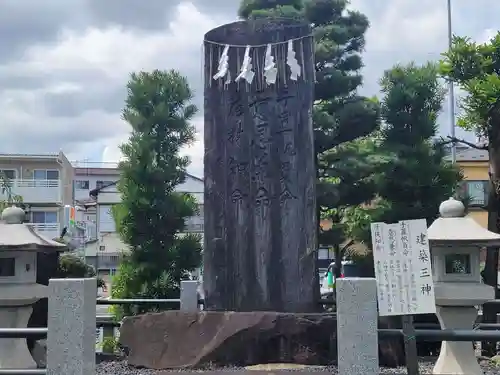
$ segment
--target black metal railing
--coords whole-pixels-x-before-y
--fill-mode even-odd
[[[13,338],[33,338],[42,339],[47,337],[48,328],[0,328],[0,339]]]
[[[474,329],[468,330],[460,330],[440,329],[439,324],[425,323],[414,323],[415,330],[412,337],[418,341],[465,341],[500,340],[500,323],[479,323],[474,325]],[[180,299],[96,299],[96,305],[165,305],[180,304]],[[0,339],[11,338],[35,338],[39,339],[46,338],[48,330],[47,328],[0,328]],[[46,375],[46,369],[0,369],[0,375]],[[378,329],[378,333],[380,337],[404,337],[405,334],[402,329]],[[111,321],[96,321],[96,327],[106,327],[111,328],[120,327],[120,322],[109,320]],[[325,305],[334,304],[332,300],[321,299],[319,303]],[[485,304],[500,304],[500,299],[486,302]],[[204,305],[204,299],[198,301],[199,305]]]
[[[423,341],[480,341],[486,339],[500,339],[500,331],[463,330],[447,329],[443,330],[435,329],[417,329],[411,338],[420,339]],[[383,337],[398,337],[405,336],[402,329],[378,329],[379,335]]]
[[[96,304],[99,305],[144,305],[151,304],[155,305],[164,304],[180,304],[181,300],[179,299],[97,299]]]
[[[500,323],[476,323],[478,324],[474,324],[474,330],[500,330]],[[440,330],[441,328],[442,327],[438,324],[430,323],[414,323],[414,328],[419,329],[429,329]]]

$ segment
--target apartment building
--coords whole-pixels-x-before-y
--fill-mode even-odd
[[[105,281],[109,282],[118,267],[121,253],[126,250],[126,246],[121,240],[117,232],[112,214],[112,206],[122,201],[116,186],[120,173],[116,167],[100,168],[86,168],[76,167],[75,172],[75,186],[76,225],[85,244],[84,249],[86,262],[94,267]],[[200,215],[189,219],[186,224],[186,231],[195,232],[203,234],[204,229],[203,220],[203,180],[188,174],[186,181],[177,190],[192,193],[200,203]],[[88,233],[95,233],[95,238]]]
[[[487,151],[468,148],[458,148],[456,156],[456,161],[463,172],[465,181],[462,187],[462,193],[470,198],[469,215],[477,221],[483,227],[487,228],[488,214],[484,208],[488,198],[489,180],[489,156]]]
[[[120,249],[110,243],[110,239],[107,233],[105,224],[99,225],[99,218],[106,216],[101,213],[109,208],[105,205],[102,205],[97,201],[95,192],[109,186],[114,186],[119,179],[120,173],[115,164],[93,163],[85,163],[85,166],[79,166],[75,168],[74,188],[75,206],[75,223],[76,235],[81,247],[81,251],[87,263],[91,265],[97,270],[98,274],[106,280],[113,273],[119,262]],[[115,232],[112,237],[117,234]]]
[[[73,167],[62,151],[56,154],[0,154],[0,170],[10,181],[11,193],[22,197],[24,206],[27,213],[27,219],[33,226],[36,231],[49,238],[59,237],[62,229],[61,223],[64,205],[73,203]],[[7,191],[0,192],[0,199],[7,200]]]
[[[75,201],[82,201],[89,200],[90,196],[90,192],[96,189],[100,189],[104,187],[117,182],[119,178],[120,173],[116,163],[92,163],[88,162],[83,164],[76,162],[74,184],[74,195]]]

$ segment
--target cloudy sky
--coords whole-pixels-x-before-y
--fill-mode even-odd
[[[56,152],[62,149],[71,160],[115,161],[120,157],[116,146],[128,137],[129,126],[120,120],[120,113],[125,95],[125,85],[130,71],[160,69],[177,69],[187,76],[197,95],[196,102],[202,105],[201,46],[204,33],[214,27],[235,20],[239,0],[146,0],[1,0],[0,5],[0,33],[2,41],[0,45],[0,152]],[[447,23],[446,0],[352,0],[352,7],[366,13],[372,24],[367,37],[367,43],[364,94],[374,95],[378,93],[377,82],[383,71],[396,62],[423,61],[437,58],[447,45]],[[477,40],[485,40],[497,30],[500,5],[490,0],[452,0],[454,32],[460,35],[468,35]],[[199,141],[187,151],[192,157],[191,173],[202,175],[203,144]],[[203,124],[200,113],[195,122],[202,139]],[[448,128],[446,116],[442,116],[442,129],[445,134]]]

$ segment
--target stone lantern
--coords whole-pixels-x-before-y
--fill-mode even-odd
[[[485,229],[470,217],[465,216],[465,208],[462,202],[451,198],[439,206],[440,217],[428,228],[428,237],[431,250],[433,278],[435,285],[436,310],[442,329],[472,329],[477,317],[477,306],[495,298],[494,287],[482,284],[480,272],[480,248],[491,246],[500,246],[500,235]],[[433,374],[457,374],[478,375],[483,374],[476,359],[473,347],[470,342],[450,342],[446,341],[442,343],[440,355],[433,370]]]
[[[25,213],[21,208],[13,206],[5,209],[1,214],[0,231],[0,328],[26,328],[33,309],[32,305],[40,299],[47,297],[46,286],[36,283],[36,266],[37,252],[51,252],[64,250],[67,246],[46,238],[35,232],[29,224],[23,224]],[[26,339],[0,339],[0,368],[19,369],[25,369],[36,368],[36,365],[28,349]]]

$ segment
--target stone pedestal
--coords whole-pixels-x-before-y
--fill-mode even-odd
[[[433,374],[448,374],[481,375],[484,374],[477,361],[471,342],[458,342],[446,341],[442,343],[440,354],[433,371]],[[456,306],[436,306],[436,313],[441,324],[441,329],[472,329],[477,317],[477,309],[473,306],[464,307]]]
[[[374,278],[344,278],[338,280],[336,285],[337,301],[337,321],[338,373],[344,375],[379,375],[379,365],[378,336],[377,325],[378,316],[377,305],[377,286]]]
[[[47,375],[92,375],[96,373],[95,366],[96,326],[96,301],[97,279],[51,279],[49,283],[48,324],[47,347]]]
[[[26,338],[16,338],[14,339],[0,339],[0,369],[32,369],[37,367],[37,366],[28,349]],[[3,328],[26,328],[30,317],[32,313],[32,306],[13,306],[9,307],[0,307],[0,326]]]

